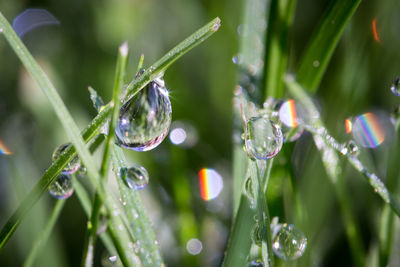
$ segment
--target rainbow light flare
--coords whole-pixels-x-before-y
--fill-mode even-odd
[[[9,155],[13,154],[13,152],[7,148],[5,144],[0,140],[0,154]]]
[[[221,175],[213,169],[203,168],[199,171],[199,174],[200,192],[202,200],[208,201],[215,198],[219,195],[222,190],[223,186],[223,181]]]
[[[350,118],[347,118],[345,121],[345,125],[346,133],[348,134],[352,132],[352,122]]]
[[[279,118],[283,124],[289,127],[294,128],[298,126],[298,119],[295,102],[293,99],[289,99],[282,104],[279,110]]]
[[[353,136],[356,142],[364,147],[373,148],[377,147],[384,141],[385,137],[385,133],[384,129],[380,123],[378,118],[375,114],[371,113],[366,113],[357,117],[354,122],[353,127]]]

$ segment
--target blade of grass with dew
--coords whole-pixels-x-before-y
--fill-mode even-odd
[[[158,244],[155,240],[155,235],[151,225],[152,225],[144,209],[139,193],[128,188],[121,179],[119,173],[122,168],[126,167],[126,161],[122,149],[114,144],[112,151],[112,161],[113,167],[117,180],[124,209],[129,222],[135,239],[134,241],[138,244],[140,243],[140,247],[138,250],[138,255],[145,267],[146,266],[159,266],[163,265],[163,262]]]
[[[122,227],[123,223],[119,218],[119,212],[115,212],[110,216],[107,228],[107,232],[100,235],[103,243],[111,255],[118,255],[120,260],[124,266],[140,266],[140,262],[136,255],[132,250],[133,249],[129,245],[131,242],[129,238],[129,233]],[[75,181],[74,186],[75,191],[81,204],[84,208],[84,210],[88,217],[88,219],[90,218],[91,206],[91,202],[87,193],[84,188],[79,181]]]
[[[296,73],[296,79],[309,93],[315,93],[327,68],[328,64],[339,41],[345,27],[361,2],[361,0],[336,0],[332,1],[326,12],[322,17],[322,19],[318,25],[300,61],[300,63]]]
[[[264,58],[264,74],[263,78],[264,80],[263,85],[265,89],[261,91],[265,94],[263,98],[264,99],[269,96],[277,98],[282,98],[284,94],[283,78],[287,70],[288,56],[288,46],[289,32],[293,21],[295,8],[296,4],[296,0],[271,0],[271,4],[269,12],[266,41],[266,46]]]
[[[0,233],[0,250],[6,243],[16,229],[24,216],[37,201],[50,184],[54,181],[56,177],[67,164],[77,153],[73,154],[72,151],[67,150],[59,159],[59,160],[50,167],[13,214],[2,229]],[[208,24],[195,33],[194,38],[188,38],[173,49],[156,64],[157,68],[153,68],[155,72],[160,73],[161,70],[165,71],[165,69],[184,54],[207,38],[218,29],[220,21],[218,17],[213,22]],[[4,25],[8,33],[9,41],[16,50],[24,48],[22,55],[23,56],[28,52],[15,34],[9,24],[0,11],[0,26],[3,30]],[[85,130],[90,129],[98,132],[101,127],[111,112],[111,106],[106,104],[99,114],[90,124]],[[131,92],[135,93],[134,90],[139,90],[151,81],[151,75],[147,75],[145,80],[144,76],[139,80],[132,83],[131,86]],[[88,136],[89,141],[94,136]],[[136,84],[140,81],[140,85]]]
[[[127,99],[132,96],[138,92],[152,80],[159,77],[163,76],[168,67],[185,54],[190,50],[208,38],[213,34],[220,28],[221,24],[221,20],[217,17],[194,33],[188,37],[171,50],[165,55],[151,66],[132,83],[127,86],[126,91],[126,96],[123,98]]]
[[[356,266],[365,266],[365,252],[362,243],[361,235],[358,229],[350,204],[349,196],[343,176],[337,151],[320,136],[313,133],[314,142],[318,150],[320,151],[323,164],[329,179],[335,190],[334,189],[340,207],[343,223],[345,228],[348,241],[350,245],[353,261]],[[309,109],[311,113],[316,113],[317,110],[312,101],[299,85],[290,77],[285,77],[285,83],[288,88],[291,95],[297,100]],[[318,118],[315,123],[314,127],[321,129],[325,129],[323,122]]]
[[[114,135],[114,131],[118,118],[120,104],[119,97],[121,89],[124,83],[124,79],[128,52],[128,45],[126,42],[121,45],[118,51],[114,86],[111,104],[112,108],[112,113],[105,145],[100,172],[101,182],[106,185],[109,166],[109,155],[112,144],[113,146]],[[102,204],[101,200],[97,192],[94,199],[90,221],[88,224],[87,235],[85,241],[82,263],[83,266],[92,266],[94,254],[89,252],[94,249],[96,240],[100,208],[101,208]]]
[[[65,151],[45,172],[44,174],[27,195],[3,227],[0,233],[0,250],[5,245],[24,217],[34,205],[47,190],[48,186],[53,182],[65,167],[77,154],[75,149],[73,146],[69,146]],[[101,127],[111,112],[111,107],[108,105],[103,109],[82,133],[83,138],[87,142],[95,136],[97,135]]]
[[[32,266],[37,255],[43,247],[43,246],[47,241],[61,212],[63,208],[66,201],[64,200],[57,200],[57,201],[51,213],[46,225],[44,229],[38,236],[35,241],[29,254],[23,265],[24,267],[28,267]]]

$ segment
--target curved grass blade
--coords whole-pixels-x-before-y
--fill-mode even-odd
[[[313,35],[307,48],[303,55],[296,73],[296,79],[309,93],[315,93],[319,85],[325,72],[329,62],[338,43],[345,27],[361,2],[361,0],[337,0],[332,1]]]

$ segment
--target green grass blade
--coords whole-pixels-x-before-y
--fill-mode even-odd
[[[312,93],[316,92],[339,40],[346,25],[356,10],[361,1],[362,0],[336,0],[331,2],[331,3],[318,26],[309,43],[306,50],[303,55],[296,73],[296,79],[308,92]]]
[[[120,104],[119,97],[121,89],[124,83],[124,79],[128,52],[128,44],[126,43],[120,46],[118,55],[113,94],[111,103],[112,111],[111,119],[109,123],[108,135],[107,135],[100,172],[101,178],[101,182],[105,187],[109,167],[110,151],[114,138],[114,131],[118,118]],[[99,214],[102,204],[101,200],[98,194],[96,192],[93,205],[90,222],[88,225],[87,234],[85,241],[84,250],[82,259],[83,259],[82,265],[87,266],[92,266],[94,253],[90,253],[95,246],[96,239],[97,235]]]
[[[154,232],[151,226],[151,222],[147,216],[140,198],[139,193],[128,188],[119,176],[120,169],[126,167],[125,164],[126,160],[120,147],[114,146],[112,150],[113,163],[113,167],[119,187],[121,198],[124,204],[123,207],[130,225],[128,225],[136,242],[139,240],[142,248],[138,250],[138,255],[142,262],[143,266],[161,266],[163,263],[160,250],[155,238]]]
[[[29,267],[33,265],[35,259],[45,243],[46,243],[48,239],[61,212],[63,208],[66,201],[64,200],[58,200],[55,205],[46,225],[44,229],[41,233],[39,233],[38,237],[35,241],[31,250],[23,266],[25,267]]]
[[[44,174],[24,199],[3,227],[0,233],[0,250],[5,245],[16,229],[24,217],[40,198],[47,190],[48,186],[53,182],[69,162],[71,160],[77,155],[74,147],[70,146],[45,172]],[[90,140],[98,134],[100,129],[111,112],[111,107],[108,105],[102,110],[82,133],[82,136],[87,143]]]
[[[271,3],[268,22],[268,29],[267,33],[264,65],[264,85],[265,89],[263,91],[264,95],[264,99],[268,96],[278,98],[282,98],[284,95],[283,79],[286,72],[288,60],[288,47],[289,31],[293,21],[296,2],[296,0],[271,0]]]
[[[213,20],[188,37],[171,50],[159,60],[150,67],[132,83],[127,87],[126,92],[126,98],[130,97],[141,89],[149,83],[149,81],[153,80],[158,77],[162,76],[168,67],[185,54],[192,49],[208,38],[218,30],[221,25],[221,21],[218,17]]]

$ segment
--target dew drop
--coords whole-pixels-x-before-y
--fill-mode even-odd
[[[357,156],[359,153],[359,148],[355,143],[353,140],[349,140],[351,141],[347,142],[342,150],[342,153],[346,155],[347,154],[351,155],[352,156]]]
[[[237,54],[232,57],[232,62],[236,65],[241,64],[242,62],[242,56],[239,54]]]
[[[390,88],[390,89],[394,95],[399,96],[400,96],[400,77],[396,77],[393,82]]]
[[[255,207],[255,195],[253,187],[253,183],[251,177],[248,177],[245,182],[245,186],[244,190],[245,194],[249,199],[250,201],[250,205],[253,210]]]
[[[78,156],[75,156],[66,166],[63,170],[62,173],[67,174],[71,174],[75,172],[80,168],[81,164],[80,160]],[[65,151],[71,144],[72,143],[66,143],[64,144],[59,146],[53,153],[52,158],[53,162],[57,160]]]
[[[136,167],[124,168],[120,169],[121,177],[125,183],[130,189],[134,190],[138,190],[142,189],[146,187],[149,181],[149,176],[147,171],[144,167],[140,166],[134,166]]]
[[[70,197],[73,193],[74,191],[71,178],[69,175],[63,174],[61,173],[57,178],[49,187],[49,193],[54,197],[58,199],[66,199]]]
[[[259,258],[257,259],[251,260],[246,263],[246,267],[261,267],[265,266],[263,264],[263,260]]]
[[[268,231],[267,226],[263,225],[265,224],[256,223],[253,228],[252,231],[252,239],[253,243],[259,246],[263,245],[262,244],[262,241],[266,241],[268,237]]]
[[[262,116],[256,116],[258,117],[253,117],[248,120],[246,128],[246,136],[245,141],[246,149],[248,154],[251,158],[256,159],[262,160],[269,159],[273,157],[281,150],[283,139],[282,133],[280,128],[277,124],[270,120]]]
[[[161,79],[156,80],[151,82],[141,91],[129,100],[121,107],[118,124],[115,131],[119,143],[125,148],[138,151],[147,151],[153,149],[161,143],[167,135],[171,122],[171,117],[172,111],[167,89],[162,86]]]
[[[307,244],[307,239],[302,231],[301,231],[292,224],[281,224],[279,229],[273,239],[272,247],[275,254],[280,258],[284,260],[294,260],[302,256],[305,251]]]
[[[108,224],[108,217],[104,214],[100,214],[99,217],[98,222],[97,235],[101,235],[102,234],[107,230]]]

